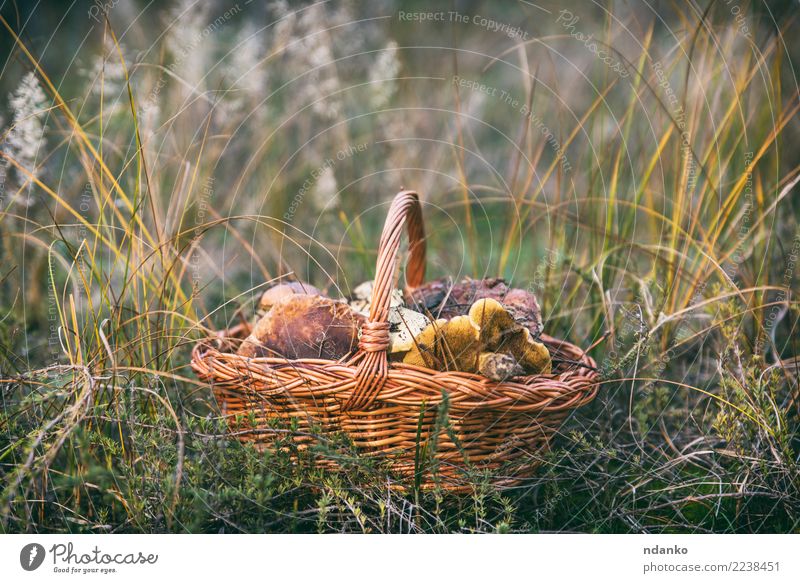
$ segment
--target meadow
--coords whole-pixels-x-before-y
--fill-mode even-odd
[[[0,532],[280,532],[444,532],[741,533],[800,532],[800,302],[800,180],[797,3],[742,0],[638,3],[529,2],[193,2],[153,3],[123,0],[68,5],[36,3],[0,5]],[[475,474],[469,494],[392,487],[396,477],[377,461],[360,455],[344,437],[298,452],[282,426],[278,446],[261,452],[232,438],[211,390],[188,366],[195,342],[251,316],[262,291],[279,280],[296,277],[338,296],[374,275],[377,243],[391,197],[403,187],[420,191],[427,225],[428,277],[502,277],[539,295],[547,333],[584,346],[597,362],[603,379],[595,402],[570,414],[534,477],[511,489],[494,488],[489,476]],[[334,455],[346,472],[324,472],[316,460]]]

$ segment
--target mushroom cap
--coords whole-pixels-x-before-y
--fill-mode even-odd
[[[436,364],[436,353],[437,335],[440,328],[446,324],[446,320],[440,319],[431,323],[415,337],[411,349],[402,357],[402,362],[420,367],[433,368]]]
[[[322,291],[312,285],[297,281],[299,282],[291,282],[281,283],[271,287],[262,294],[260,299],[258,308],[260,311],[267,312],[276,304],[294,295],[322,295]]]
[[[536,297],[533,293],[527,290],[516,288],[511,288],[501,302],[509,309],[509,310],[516,321],[526,327],[534,338],[538,338],[543,329],[543,325],[540,306]]]
[[[441,353],[447,370],[453,370],[465,372],[477,372],[478,358],[480,352],[479,331],[468,316],[458,316],[451,319],[442,327],[440,337]]]
[[[475,302],[469,312],[469,316],[474,325],[479,328],[481,343],[485,350],[497,353],[510,355],[522,368],[524,373],[531,374],[550,372],[551,368],[551,362],[549,353],[546,347],[534,339],[529,329],[515,320],[510,310],[494,299],[485,298]]]
[[[478,330],[467,316],[459,316],[450,320],[441,319],[432,323],[415,338],[413,346],[403,358],[404,363],[440,370],[452,370],[466,372],[477,372],[478,358],[480,350],[480,343],[478,337]]]
[[[440,311],[443,304],[446,300],[453,283],[445,279],[438,279],[424,284],[421,286],[412,290],[405,297],[405,301],[406,305],[412,306],[421,311],[431,313],[435,315]]]
[[[526,374],[549,374],[552,369],[551,357],[546,346],[534,339],[527,328],[520,327],[515,331],[506,335],[496,349],[496,351],[512,355],[523,368]]]
[[[357,346],[359,329],[365,320],[363,316],[352,312],[346,304],[322,296],[296,294],[286,298],[273,306],[271,310],[257,322],[250,335],[242,344],[238,352],[242,356],[280,356],[288,359],[315,358],[337,360],[351,353]]]
[[[408,351],[414,347],[414,339],[432,323],[426,315],[404,307],[397,306],[390,308],[388,315],[388,321],[390,325],[390,341],[389,352],[392,353]]]
[[[483,344],[491,348],[499,344],[505,335],[519,328],[519,325],[507,309],[495,299],[484,298],[474,302],[469,311],[469,317],[473,323],[480,331],[480,337]]]

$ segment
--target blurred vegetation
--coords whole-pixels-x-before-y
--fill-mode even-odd
[[[4,532],[797,532],[800,524],[800,415],[798,325],[798,140],[797,5],[791,2],[707,2],[632,4],[443,2],[295,3],[178,2],[159,7],[121,0],[102,18],[101,3],[67,7],[4,3],[0,11],[0,312],[0,523]],[[475,486],[471,495],[395,489],[395,478],[377,461],[362,458],[341,436],[310,451],[295,452],[288,437],[264,453],[230,438],[212,394],[188,367],[193,342],[251,315],[259,292],[280,277],[299,277],[338,296],[373,275],[377,241],[390,198],[403,186],[421,191],[428,233],[429,277],[502,276],[540,295],[547,333],[590,347],[604,374],[597,401],[570,416],[534,478],[516,488],[497,491],[488,476],[466,476]],[[444,13],[446,21],[408,21],[399,14]],[[316,460],[333,457],[348,471],[323,472]],[[519,28],[510,37],[491,23]]]

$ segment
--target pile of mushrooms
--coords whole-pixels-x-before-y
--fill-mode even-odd
[[[526,290],[511,288],[500,278],[479,280],[466,279],[456,283],[443,279],[430,282],[406,294],[396,289],[391,295],[388,319],[390,326],[388,351],[390,360],[408,365],[443,371],[457,371],[480,374],[495,381],[551,371],[551,360],[547,348],[537,340],[542,331],[541,311],[535,296]],[[313,286],[299,282],[283,283],[268,289],[261,297],[258,309],[259,318],[238,350],[239,354],[246,357],[277,356],[289,359],[312,358],[338,360],[353,354],[357,347],[361,327],[368,318],[372,296],[373,282],[367,281],[356,287],[349,298],[332,299]]]

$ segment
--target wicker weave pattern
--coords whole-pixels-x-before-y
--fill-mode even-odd
[[[423,283],[425,251],[421,212],[417,194],[406,190],[397,195],[388,214],[379,249],[373,300],[369,320],[362,331],[358,351],[348,363],[317,359],[246,358],[235,354],[235,344],[249,332],[243,325],[194,346],[192,365],[199,376],[212,384],[215,396],[239,439],[266,445],[274,438],[267,425],[273,418],[294,419],[299,426],[295,441],[303,447],[314,441],[308,430],[344,431],[365,454],[385,456],[400,476],[413,476],[418,439],[429,440],[436,426],[436,413],[444,391],[449,397],[449,430],[437,435],[438,480],[446,488],[457,491],[464,486],[458,475],[466,464],[482,469],[495,470],[516,459],[515,472],[496,479],[497,485],[510,485],[531,474],[536,466],[534,455],[546,448],[568,412],[591,401],[597,393],[597,374],[594,361],[575,345],[546,336],[541,336],[555,360],[552,374],[521,377],[498,383],[476,374],[448,371],[438,371],[387,361],[389,304],[402,230],[406,227],[410,241],[406,279],[411,289]],[[255,428],[241,419],[248,416],[256,417]],[[423,485],[430,486],[434,478],[426,474]]]

